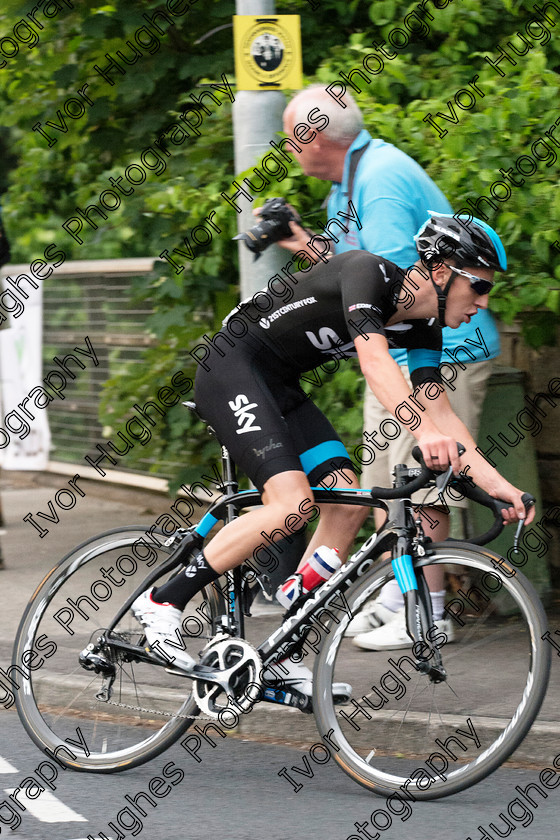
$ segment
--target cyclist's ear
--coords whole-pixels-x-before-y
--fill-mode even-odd
[[[438,264],[432,270],[432,279],[439,287],[443,289],[447,284],[451,276],[451,269],[442,263]]]

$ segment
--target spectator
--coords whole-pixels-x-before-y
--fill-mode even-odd
[[[438,213],[453,213],[448,200],[418,163],[393,145],[370,135],[363,127],[363,117],[354,99],[345,93],[342,104],[332,98],[322,86],[312,86],[294,96],[284,112],[284,130],[290,140],[283,146],[297,157],[305,174],[333,182],[327,204],[329,219],[343,218],[348,232],[333,230],[331,248],[336,253],[361,248],[389,259],[405,270],[418,258],[413,238],[431,211]],[[492,317],[487,310],[480,310],[470,323],[453,330],[443,329],[444,351],[456,371],[455,390],[447,389],[453,409],[476,438],[481,410],[493,357],[500,355],[499,336]],[[351,624],[349,631],[358,646],[376,650],[407,648],[411,643],[406,631],[402,594],[396,582],[392,580]],[[390,485],[390,471],[395,463],[412,463],[411,450],[416,441],[403,428],[394,440],[376,439],[381,423],[391,417],[366,386],[364,409],[364,442],[374,453],[374,460],[363,469],[362,486]],[[445,590],[443,567],[429,567],[424,571],[431,593],[434,619],[451,641],[453,633],[452,621],[443,619]],[[448,516],[435,506],[425,510],[424,520],[427,533],[435,540],[445,539],[449,532]],[[278,243],[291,251],[306,250],[311,234],[298,223],[291,222],[293,236]],[[405,352],[390,351],[409,381]],[[360,221],[350,221],[345,217],[336,217],[340,210],[350,216],[350,200]],[[438,501],[436,493],[413,496],[415,502]],[[318,131],[294,130],[299,124],[317,124]],[[384,519],[383,513],[376,509],[375,517],[378,528]],[[328,117],[328,123],[319,130],[319,116]],[[464,507],[467,503],[448,500],[450,504]],[[315,262],[318,255],[308,251]]]

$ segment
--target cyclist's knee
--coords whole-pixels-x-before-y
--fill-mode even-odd
[[[277,518],[281,518],[284,522],[287,518],[293,518],[294,523],[293,530],[302,527],[317,518],[318,513],[318,509],[314,504],[312,494],[297,493],[293,493],[271,503],[270,506],[275,511]],[[296,523],[296,518],[300,521],[299,526]]]
[[[339,527],[344,526],[350,528],[359,529],[369,514],[369,508],[356,505],[321,505],[321,519],[324,521],[340,523]]]

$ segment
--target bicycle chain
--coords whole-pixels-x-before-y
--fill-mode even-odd
[[[103,703],[110,705],[135,711],[164,716],[172,718],[184,719],[188,719],[192,720],[199,719],[213,721],[216,719],[209,716],[200,711],[195,715],[183,715],[135,706],[110,700],[108,700]]]
[[[198,719],[211,721],[215,721],[217,718],[206,714],[201,710],[195,715],[184,715],[161,711],[132,705],[114,701],[108,699],[103,703],[110,705],[135,711],[163,716],[171,718],[195,720]],[[218,634],[209,640],[204,650],[206,650],[214,644],[220,635]],[[230,637],[224,635],[224,639],[229,639]],[[245,642],[248,646],[252,647],[249,643]],[[252,649],[256,652],[255,648]]]

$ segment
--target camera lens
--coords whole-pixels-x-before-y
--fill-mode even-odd
[[[285,236],[284,229],[285,225],[275,220],[263,220],[248,230],[234,237],[234,240],[240,240],[244,241],[247,248],[253,253],[259,255],[272,244]]]
[[[262,208],[260,221],[250,229],[237,235],[232,239],[244,241],[247,248],[258,258],[263,251],[272,244],[284,238],[289,238],[292,234],[289,222],[296,219],[291,210],[287,207],[284,198],[271,198],[266,201]]]

